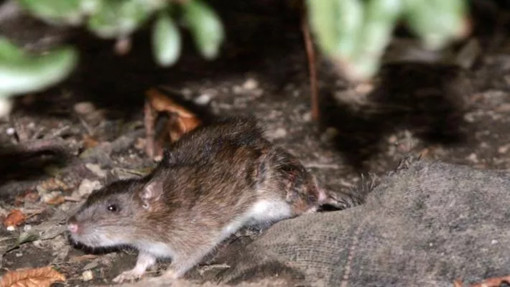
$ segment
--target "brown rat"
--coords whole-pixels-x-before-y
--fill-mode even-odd
[[[91,247],[102,247],[128,245],[139,250],[136,266],[116,277],[115,282],[140,278],[147,268],[154,264],[157,258],[173,258],[169,269],[163,276],[178,278],[195,265],[220,242],[244,226],[269,223],[315,211],[321,204],[330,203],[328,195],[318,187],[314,178],[296,158],[264,139],[262,132],[253,121],[245,119],[233,119],[197,129],[187,134],[169,148],[163,160],[153,172],[145,178],[115,182],[92,194],[83,206],[68,222],[72,240]]]

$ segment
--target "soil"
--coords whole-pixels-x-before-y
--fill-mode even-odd
[[[297,156],[317,177],[320,183],[337,192],[356,193],[363,174],[385,174],[394,169],[402,158],[413,156],[488,169],[510,169],[510,48],[505,31],[509,19],[505,10],[497,10],[495,4],[480,4],[474,18],[474,33],[470,39],[480,45],[480,52],[473,55],[474,62],[464,68],[447,61],[426,61],[413,59],[388,63],[372,81],[364,83],[347,83],[326,59],[318,59],[321,112],[319,121],[312,120],[306,56],[297,14],[283,5],[266,5],[270,0],[255,3],[230,5],[219,1],[213,2],[225,23],[227,40],[218,59],[210,62],[199,58],[187,34],[183,54],[177,65],[169,69],[158,68],[152,61],[148,28],[136,33],[130,53],[121,57],[113,52],[114,41],[100,40],[80,29],[55,29],[21,14],[0,21],[0,33],[35,51],[65,42],[80,49],[81,60],[78,68],[68,80],[45,92],[17,97],[15,107],[9,118],[0,120],[0,215],[4,216],[13,209],[20,209],[31,216],[12,232],[0,227],[2,254],[0,275],[10,270],[53,265],[68,278],[64,286],[87,285],[107,283],[120,272],[133,267],[136,252],[128,250],[121,252],[80,250],[70,244],[65,232],[12,247],[21,234],[58,219],[61,226],[65,223],[57,214],[69,214],[84,200],[92,182],[101,187],[115,179],[144,175],[157,164],[144,153],[143,107],[145,90],[157,87],[173,99],[195,112],[206,122],[219,117],[253,114],[265,128],[268,138]],[[256,232],[245,231],[221,246],[218,252],[257,236]],[[222,265],[209,265],[210,259],[189,275],[199,279],[201,271]],[[443,52],[458,55],[468,39]],[[91,269],[94,278],[84,282],[83,273]],[[405,32],[399,32],[398,37],[408,38]]]

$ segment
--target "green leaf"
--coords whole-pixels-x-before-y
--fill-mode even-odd
[[[372,76],[379,68],[380,59],[383,53],[391,39],[394,28],[401,13],[403,5],[401,0],[370,0],[365,3],[365,16],[363,26],[359,33],[355,55],[352,59],[352,71],[350,71],[350,77],[356,79],[365,79]]]
[[[176,62],[180,55],[181,49],[181,39],[180,34],[176,26],[170,17],[167,13],[161,13],[158,18],[154,24],[153,29],[152,39],[153,53],[158,64],[162,66],[168,66],[172,65]]]
[[[311,28],[317,38],[319,46],[324,53],[329,56],[339,56],[343,58],[348,57],[355,52],[357,38],[363,19],[363,4],[358,0],[308,0],[307,4]]]
[[[405,18],[408,25],[423,41],[428,48],[435,49],[440,48],[444,46],[452,40],[464,36],[468,30],[466,18],[466,13],[467,9],[465,0],[404,0],[405,4]]]
[[[81,23],[84,15],[95,8],[97,0],[18,0],[21,6],[30,13],[39,18],[47,22],[57,24],[73,24],[75,25]]]
[[[89,17],[88,24],[88,29],[100,37],[107,38],[115,38],[128,35],[138,28],[149,18],[156,6],[147,4],[146,1],[138,0],[100,0],[98,10]]]
[[[224,30],[221,21],[215,12],[203,2],[198,0],[190,0],[183,4],[184,15],[184,19],[192,34],[196,47],[204,58],[209,59],[214,59],[218,55],[220,46],[224,38]]]
[[[51,51],[39,56],[28,56],[19,49],[16,53],[13,45],[3,38],[0,38],[0,95],[6,96],[10,96],[14,94],[24,93],[41,90],[58,82],[67,77],[74,67],[77,61],[77,54],[75,50],[70,48],[62,48]],[[10,58],[6,57],[9,53],[13,54],[17,57]]]

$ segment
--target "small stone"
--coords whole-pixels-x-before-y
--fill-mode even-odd
[[[6,134],[10,136],[11,136],[15,134],[15,129],[11,127],[9,127],[8,129],[7,127]]]
[[[88,114],[94,111],[95,109],[94,105],[90,102],[79,102],[74,105],[74,111],[79,114],[82,115]]]
[[[93,279],[94,278],[93,273],[91,270],[87,270],[82,273],[82,281],[89,281]]]
[[[507,153],[509,148],[510,148],[510,144],[505,145],[501,146],[498,149],[498,153],[502,154],[506,154]]]
[[[95,190],[102,188],[102,186],[99,181],[92,181],[88,179],[84,179],[80,184],[78,189],[76,192],[76,196],[73,192],[73,197],[86,197],[92,193]]]
[[[475,153],[471,153],[466,159],[474,163],[478,163],[479,161],[477,155]]]
[[[335,136],[339,135],[338,134],[338,130],[336,128],[332,127],[328,127],[325,132],[321,135],[321,139],[323,142],[327,142],[333,140]]]
[[[7,226],[6,230],[7,228],[7,231],[15,231],[16,228],[14,226],[10,225],[11,226]]]
[[[206,105],[210,102],[212,98],[210,94],[204,93],[205,94],[201,94],[199,97],[195,98],[194,102],[198,105]]]
[[[492,246],[493,245],[498,243],[498,240],[493,239],[491,242]]]
[[[258,83],[255,79],[251,78],[249,78],[243,83],[242,88],[245,90],[253,90],[257,88],[258,87]]]
[[[102,178],[106,177],[106,171],[105,171],[97,164],[88,163],[85,165],[87,169],[88,169],[97,176]]]
[[[312,120],[312,116],[311,112],[308,112],[304,113],[302,117],[303,119],[303,121],[308,122],[310,122]]]
[[[242,87],[241,87],[237,85],[236,85],[232,88],[232,92],[237,95],[242,93],[243,91]]]
[[[41,201],[47,203],[49,203],[56,199],[57,197],[61,195],[61,192],[59,191],[52,191],[54,192],[49,192],[42,194],[41,195]]]
[[[286,129],[282,128],[279,128],[275,130],[272,132],[270,132],[266,135],[270,138],[273,139],[277,139],[284,138],[287,134],[287,133]]]
[[[181,92],[184,97],[190,97],[192,95],[192,91],[188,88],[185,88],[181,89]]]
[[[12,108],[12,102],[10,99],[4,98],[0,98],[0,118],[1,118],[8,115],[10,112]]]
[[[388,139],[388,143],[393,144],[397,143],[398,139],[399,138],[395,135],[391,135]]]
[[[356,93],[365,95],[373,91],[374,87],[374,85],[370,83],[360,83],[362,84],[358,84],[354,89]]]

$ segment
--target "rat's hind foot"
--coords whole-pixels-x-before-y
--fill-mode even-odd
[[[117,283],[121,283],[127,281],[134,281],[141,278],[145,272],[140,272],[140,270],[135,269],[131,269],[133,270],[125,271],[113,279],[113,282]]]

